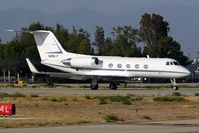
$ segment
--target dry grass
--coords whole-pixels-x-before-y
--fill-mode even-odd
[[[16,106],[16,117],[30,118],[26,120],[0,120],[0,128],[23,127],[51,126],[78,124],[97,123],[106,123],[106,116],[113,114],[116,115],[121,122],[131,122],[157,120],[173,120],[186,119],[199,118],[199,97],[195,96],[190,96],[184,97],[187,101],[175,102],[163,102],[153,101],[154,96],[144,96],[142,100],[134,100],[135,97],[138,97],[138,95],[131,95],[132,104],[130,105],[123,104],[122,102],[109,102],[106,104],[99,104],[99,102],[96,95],[72,95],[44,94],[40,94],[36,96],[32,95],[27,95],[24,97],[10,97],[0,98],[1,103],[14,103]]]

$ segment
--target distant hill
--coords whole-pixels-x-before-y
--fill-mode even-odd
[[[93,10],[82,8],[66,12],[59,13],[55,14],[47,14],[34,10],[16,8],[5,11],[0,11],[0,30],[9,29],[19,29],[26,26],[30,25],[30,23],[38,21],[46,25],[54,26],[58,23],[63,25],[68,28],[71,28],[73,25],[76,26],[85,28],[91,35],[92,39],[95,29],[96,25],[104,27],[107,36],[110,36],[111,29],[115,26],[120,25],[132,25],[139,28],[139,22],[141,17],[145,12],[150,13],[154,12],[159,14],[163,16],[165,20],[169,22],[171,28],[170,35],[174,37],[174,39],[181,43],[186,55],[190,53],[192,58],[197,56],[197,52],[199,49],[199,33],[198,35],[199,27],[199,7],[163,7],[159,7],[148,9],[137,10],[121,15],[110,15],[101,13]],[[8,40],[8,33],[0,32],[0,36],[4,41]]]

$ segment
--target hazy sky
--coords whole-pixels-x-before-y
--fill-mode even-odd
[[[121,14],[133,11],[134,10],[143,9],[147,9],[155,7],[165,6],[180,7],[185,6],[183,7],[192,6],[199,8],[199,0],[0,0],[0,11],[4,10],[8,10],[14,8],[22,8],[38,10],[48,14],[55,14],[60,12],[74,10],[80,8],[86,8],[98,11],[105,14]],[[190,53],[196,53],[197,45],[193,46],[194,44],[198,44],[198,37],[195,37],[191,38],[196,40],[192,41],[191,41],[189,37],[186,42],[186,45],[183,47],[187,54],[187,50]],[[187,32],[182,30],[182,33],[186,33]],[[193,15],[197,15],[197,13],[195,14],[191,14]],[[186,35],[186,34],[181,34],[183,35],[181,36]],[[181,38],[183,40],[178,40],[180,41],[184,40]]]
[[[124,13],[134,10],[153,7],[158,6],[199,6],[199,0],[1,0],[0,3],[0,10],[7,10],[13,8],[20,7],[30,9],[34,9],[39,10],[43,12],[51,14],[54,13],[60,12],[67,11],[79,8],[86,8],[93,9],[99,11],[103,13],[115,14]]]

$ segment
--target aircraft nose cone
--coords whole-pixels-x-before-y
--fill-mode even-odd
[[[189,76],[191,73],[188,69],[184,68],[184,70],[185,76]]]

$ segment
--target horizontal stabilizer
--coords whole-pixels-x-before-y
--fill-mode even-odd
[[[27,57],[26,60],[31,72],[34,73],[39,73],[39,72],[35,67],[30,61]]]
[[[39,72],[36,68],[27,57],[26,59],[27,63],[31,72],[36,74],[49,75],[52,77],[67,78],[72,78],[77,79],[81,78],[82,80],[82,76],[80,75],[74,75],[70,73],[66,73],[56,72]]]

